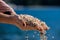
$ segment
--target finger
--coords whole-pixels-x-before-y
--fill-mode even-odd
[[[41,22],[41,26],[42,26],[44,30],[48,30],[49,28],[46,24],[45,22]]]
[[[22,24],[25,28],[26,26],[26,24],[24,20],[22,20]]]
[[[26,24],[24,20],[22,19],[21,18],[18,14],[18,18],[19,22],[23,25],[22,26],[26,27]]]
[[[37,30],[41,32],[41,33],[45,33],[43,32],[45,31],[42,26],[38,27],[37,26]]]
[[[44,30],[49,30],[49,27],[47,26],[42,26]]]

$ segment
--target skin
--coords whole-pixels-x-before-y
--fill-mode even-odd
[[[3,11],[0,11],[0,23],[12,24],[12,25],[16,25],[18,28],[20,28],[21,30],[37,30],[40,31],[41,33],[44,33],[44,31],[48,30],[49,29],[48,26],[44,22],[41,22],[39,21],[39,23],[41,23],[41,25],[38,25],[38,24],[35,27],[31,27],[32,26],[26,25],[25,21],[24,20],[22,20],[19,18],[20,16],[18,14],[15,13],[15,11],[7,4],[4,1],[0,0],[0,5],[5,5],[5,6],[2,6],[4,8],[2,9]],[[4,14],[4,12],[6,12],[7,10],[9,10],[9,12],[11,12],[11,14],[9,15],[8,14]],[[7,8],[9,8],[7,9]],[[8,6],[7,5],[8,5]],[[1,10],[1,9],[0,10]],[[4,9],[4,10],[3,9]],[[38,21],[37,21],[38,22]],[[24,25],[23,25],[24,24]]]

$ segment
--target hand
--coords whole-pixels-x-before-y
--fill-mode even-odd
[[[37,30],[41,32],[42,33],[43,33],[50,28],[46,25],[46,23],[42,21],[40,21],[40,20],[29,15],[18,15],[16,21],[15,22],[18,27],[23,30]]]
[[[37,30],[41,32],[42,33],[44,33],[44,31],[49,29],[45,22],[43,22],[39,20],[36,18],[32,17],[28,15],[5,15],[4,13],[4,15],[0,13],[0,18],[1,16],[0,21],[2,23],[6,23],[15,25],[19,28],[23,30]]]

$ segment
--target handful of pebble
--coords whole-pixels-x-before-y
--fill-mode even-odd
[[[42,26],[46,25],[44,26],[48,27],[44,22],[40,22],[42,21],[30,15],[25,15],[27,14],[22,15],[21,13],[20,17],[23,21],[24,19],[24,21],[26,24],[27,25],[32,26],[30,27],[35,27],[37,25]],[[47,38],[45,34],[46,34],[46,32],[44,33],[40,33],[40,36],[41,40],[47,40]]]
[[[40,40],[47,40],[47,36],[45,34],[47,33],[42,33],[44,34],[40,33]]]

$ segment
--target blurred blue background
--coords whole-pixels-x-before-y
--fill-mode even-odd
[[[41,20],[46,22],[46,23],[50,28],[50,30],[48,30],[46,36],[47,34],[48,40],[59,40],[60,38],[60,7],[47,7],[49,6],[45,7],[30,7],[26,6],[20,9],[13,9],[15,10],[17,14],[28,14],[38,18]],[[0,40],[36,40],[40,40],[40,36],[39,35],[38,36],[39,32],[35,30],[35,31],[30,30],[32,31],[23,31],[16,27],[16,26],[8,24],[0,24]],[[27,34],[29,38],[27,39],[25,37]],[[34,32],[37,32],[35,35]],[[34,34],[35,37],[33,37]]]

